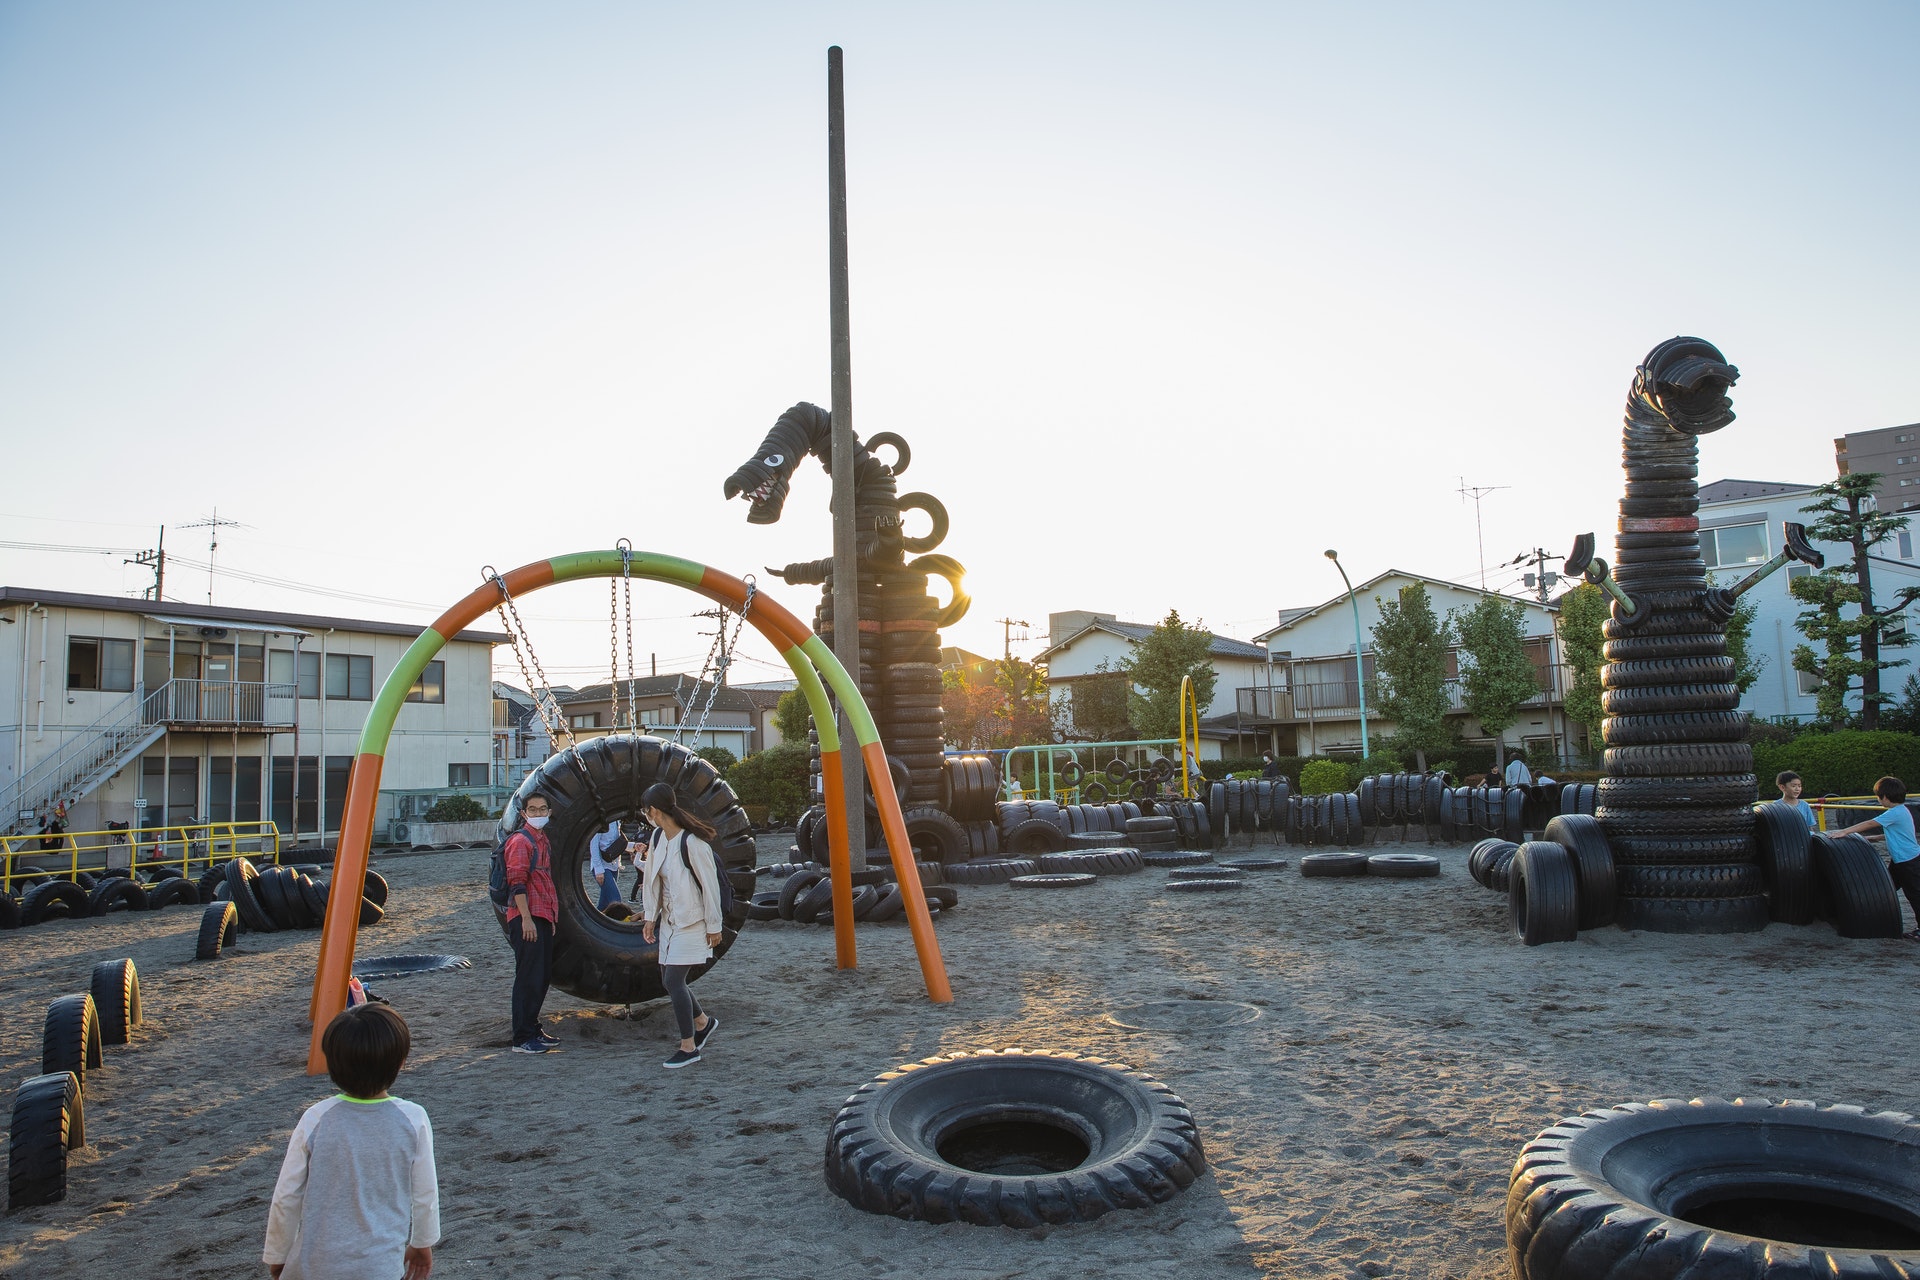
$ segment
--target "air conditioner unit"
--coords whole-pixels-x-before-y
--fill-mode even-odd
[[[403,820],[392,820],[389,824],[388,842],[392,844],[409,844],[411,841],[410,826],[408,822]]]

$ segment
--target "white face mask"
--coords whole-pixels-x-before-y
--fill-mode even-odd
[[[541,815],[539,816],[527,816],[526,821],[527,825],[536,830],[543,829],[548,823],[550,819],[550,815]]]

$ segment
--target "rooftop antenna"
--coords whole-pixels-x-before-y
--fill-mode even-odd
[[[1476,514],[1476,529],[1478,552],[1478,562],[1480,566],[1480,585],[1483,593],[1486,589],[1486,566],[1484,550],[1484,537],[1481,513],[1481,500],[1489,494],[1509,486],[1468,486],[1463,477],[1459,477],[1460,485],[1457,491],[1462,495],[1463,503],[1470,497],[1474,502]]]
[[[208,597],[208,604],[213,605],[213,584],[218,546],[219,530],[223,527],[250,528],[241,522],[219,517],[216,505],[211,516],[202,520],[179,526],[183,528],[209,528]]]

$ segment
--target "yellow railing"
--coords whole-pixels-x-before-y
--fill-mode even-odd
[[[24,877],[71,877],[78,872],[153,870],[171,866],[190,879],[213,864],[245,855],[270,863],[279,861],[280,835],[273,822],[216,822],[154,828],[0,836],[0,891],[17,894],[14,884]]]
[[[1884,808],[1875,795],[1859,796],[1833,796],[1807,799],[1815,814],[1818,830],[1825,831],[1829,829],[1829,810],[1834,811],[1837,818],[1834,829],[1851,826],[1879,813]]]

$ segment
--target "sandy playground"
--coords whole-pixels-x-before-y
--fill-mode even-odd
[[[386,923],[364,934],[360,955],[453,951],[475,968],[374,984],[412,1023],[415,1053],[394,1091],[426,1106],[436,1129],[444,1228],[435,1275],[825,1277],[1208,1276],[1476,1278],[1506,1276],[1501,1210],[1511,1163],[1525,1140],[1566,1113],[1654,1096],[1788,1096],[1916,1111],[1912,1052],[1919,950],[1906,941],[1842,941],[1825,925],[1729,937],[1586,932],[1577,943],[1526,950],[1506,935],[1503,899],[1471,883],[1462,846],[1440,848],[1440,880],[1330,880],[1261,872],[1241,895],[1168,895],[1155,871],[1061,893],[973,887],[937,926],[957,996],[951,1007],[925,1001],[904,925],[861,926],[862,968],[834,972],[830,929],[779,922],[754,926],[697,990],[723,1024],[703,1063],[678,1073],[660,1069],[672,1035],[665,1002],[621,1013],[558,996],[548,1003],[564,1052],[536,1059],[507,1051],[510,957],[484,901],[485,851],[377,859],[394,888]],[[86,1150],[74,1153],[68,1200],[0,1218],[0,1275],[258,1276],[266,1207],[291,1125],[330,1086],[304,1074],[307,996],[318,934],[247,935],[219,962],[191,961],[198,911],[173,909],[0,933],[0,1066],[9,1085],[37,1072],[45,1004],[84,986],[94,961],[131,955],[141,972],[148,1025],[88,1080]],[[888,1220],[855,1210],[826,1190],[820,1169],[828,1120],[850,1090],[893,1064],[961,1047],[1051,1046],[1101,1054],[1157,1074],[1187,1100],[1200,1123],[1211,1173],[1167,1205],[1075,1226],[1026,1231]],[[784,858],[785,838],[764,842],[763,862]]]

